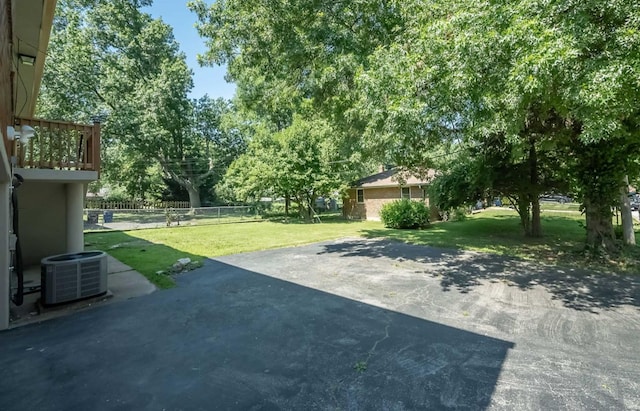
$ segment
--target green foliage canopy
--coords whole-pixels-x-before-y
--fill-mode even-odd
[[[208,40],[209,52],[202,57],[204,63],[229,63],[229,77],[238,82],[243,99],[260,103],[279,120],[279,130],[290,126],[301,103],[308,99],[323,117],[339,130],[346,146],[377,158],[381,162],[424,168],[443,163],[436,158],[458,146],[484,147],[498,136],[509,149],[501,164],[524,169],[519,173],[523,203],[536,212],[537,196],[550,180],[544,173],[560,159],[564,159],[564,184],[573,183],[585,206],[588,244],[612,249],[613,237],[610,216],[624,174],[638,175],[638,120],[640,96],[640,9],[635,1],[561,0],[530,0],[478,2],[433,0],[326,2],[237,0],[219,0],[208,7],[202,0],[189,3],[200,19],[199,31]],[[283,100],[297,102],[281,110]]]
[[[89,123],[95,116],[102,117],[103,177],[111,186],[124,186],[131,197],[141,198],[162,193],[168,187],[177,185],[188,194],[193,207],[200,206],[200,194],[205,186],[212,186],[222,175],[229,164],[245,147],[244,136],[231,120],[222,120],[234,110],[228,102],[205,97],[191,102],[187,96],[192,87],[192,74],[173,36],[171,27],[141,11],[141,7],[151,5],[151,0],[62,0],[58,2],[37,114],[45,118]]]

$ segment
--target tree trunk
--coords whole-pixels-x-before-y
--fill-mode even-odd
[[[539,194],[539,186],[538,169],[537,152],[535,146],[535,140],[532,136],[530,139],[529,161],[530,175],[530,193],[529,198],[531,206],[531,224],[530,237],[541,237],[542,233],[540,213]]]
[[[315,222],[315,217],[318,213],[319,215],[319,210],[316,209],[316,198],[318,198],[314,195],[309,195],[307,196],[308,200],[309,210],[309,215],[311,222]]]
[[[542,237],[541,216],[540,205],[538,195],[535,195],[533,200],[531,204],[531,233],[531,237]]]
[[[530,203],[526,195],[518,195],[518,206],[517,211],[520,217],[521,223],[525,236],[530,236],[531,234],[530,206]]]
[[[308,195],[304,195],[305,199],[304,202],[306,203],[305,208],[305,218],[307,222],[312,222],[313,220],[314,210],[313,210],[311,201]]]
[[[285,197],[285,214],[288,218],[289,215],[289,212],[291,200],[291,198],[289,194],[286,194]]]
[[[304,200],[302,196],[299,196],[294,199],[297,201],[298,206],[298,210],[299,216],[301,219],[308,220],[308,217],[307,208],[305,204]]]
[[[314,210],[312,206],[313,202],[312,198],[308,194],[304,194],[298,197],[299,203],[300,217],[304,219],[307,222],[313,222]]]
[[[160,161],[167,176],[187,190],[189,196],[190,206],[192,209],[201,207],[201,202],[199,190],[199,186],[203,178],[211,174],[212,170],[211,165],[209,171],[199,176],[191,176],[191,178],[187,178],[180,175],[163,163],[163,160],[166,164],[166,159],[160,158]]]
[[[199,190],[191,185],[186,185],[185,188],[186,188],[188,192],[190,205],[192,209],[201,207],[201,202]]]
[[[615,235],[613,227],[611,210],[608,205],[602,206],[585,198],[586,230],[587,228],[587,246],[593,250],[600,249],[610,252],[616,251],[615,239]]]
[[[578,186],[583,192],[583,204],[586,217],[586,246],[593,252],[600,250],[614,254],[619,250],[616,244],[612,219],[613,215],[611,208],[618,202],[620,184],[624,176],[622,165],[626,154],[615,150],[610,147],[612,143],[605,140],[590,144],[585,144],[578,139],[576,134],[574,141],[574,149],[580,153],[577,157],[574,171]]]
[[[633,218],[628,195],[628,178],[626,175],[624,179],[624,184],[621,188],[620,193],[620,206],[622,223],[623,233],[623,244],[628,245],[636,245],[636,241],[633,226]]]

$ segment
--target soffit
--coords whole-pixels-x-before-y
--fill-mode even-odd
[[[33,117],[38,94],[42,77],[51,28],[55,11],[56,0],[19,0],[13,2],[12,7],[13,17],[13,55],[14,69],[16,73],[14,83],[15,113],[16,117]],[[20,55],[35,57],[35,61],[33,65],[24,64],[20,59]]]

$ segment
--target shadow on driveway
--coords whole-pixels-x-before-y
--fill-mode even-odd
[[[0,333],[0,409],[7,410],[196,409],[270,410],[281,409],[347,409],[352,410],[385,409],[391,410],[457,408],[482,410],[489,405],[504,362],[512,343],[420,319],[263,275],[217,261],[208,261],[204,267],[177,278],[179,287],[121,303],[97,308],[68,317]],[[390,244],[379,243],[377,252],[393,252]],[[346,245],[355,253],[366,252],[353,243]]]
[[[482,280],[495,281],[502,281],[524,290],[537,286],[541,286],[551,293],[554,299],[559,300],[568,308],[593,312],[602,308],[612,308],[624,305],[640,306],[640,277],[629,275],[614,275],[576,269],[555,267],[497,255],[412,245],[394,241],[382,240],[355,239],[338,243],[325,245],[325,253],[336,253],[346,257],[357,256],[373,258],[387,258],[403,261],[414,261],[429,265],[431,270],[423,272],[439,278],[443,292],[455,288],[461,292],[468,292],[475,287],[480,285]]]

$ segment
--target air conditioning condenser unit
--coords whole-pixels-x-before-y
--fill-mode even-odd
[[[41,260],[41,303],[45,306],[75,301],[107,293],[107,254],[101,251],[87,251],[76,253],[64,254],[47,257]]]

